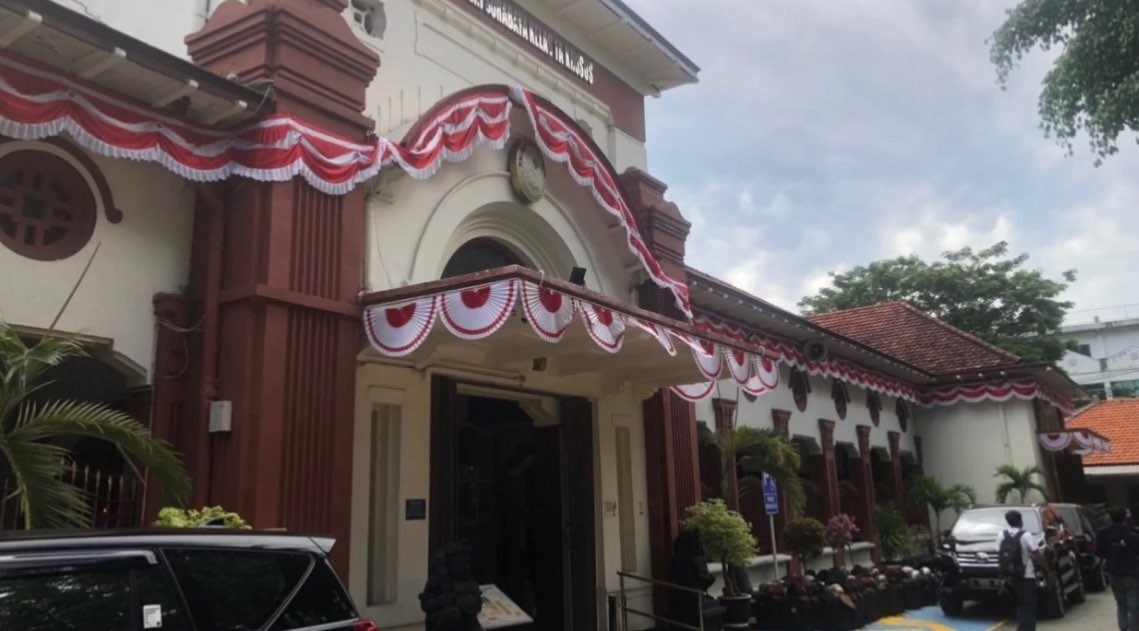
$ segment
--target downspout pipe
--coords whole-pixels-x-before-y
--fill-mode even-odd
[[[195,488],[195,497],[197,505],[208,505],[212,492],[212,458],[209,425],[212,402],[218,399],[218,369],[220,329],[220,302],[224,237],[224,203],[217,184],[198,184],[197,192],[206,221],[205,275],[203,293],[201,367],[199,418],[195,467],[199,484]]]

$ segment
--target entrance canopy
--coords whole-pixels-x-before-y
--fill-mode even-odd
[[[382,356],[404,359],[426,367],[450,345],[460,344],[477,353],[480,364],[499,369],[538,370],[559,377],[596,373],[609,382],[630,382],[655,388],[697,383],[714,385],[717,379],[730,378],[751,394],[763,393],[779,384],[777,366],[766,352],[686,323],[620,303],[607,296],[517,265],[364,295],[364,327],[371,344]]]

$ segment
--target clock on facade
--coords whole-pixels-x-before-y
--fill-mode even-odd
[[[525,203],[534,203],[543,196],[546,186],[546,175],[544,159],[538,146],[528,139],[520,139],[513,144],[509,153],[509,169],[512,186],[517,196]]]

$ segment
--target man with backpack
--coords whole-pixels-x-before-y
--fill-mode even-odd
[[[1096,555],[1105,559],[1105,570],[1111,577],[1111,586],[1117,605],[1118,624],[1120,631],[1139,631],[1139,536],[1127,522],[1127,509],[1115,508],[1110,511],[1111,525],[1097,532],[1096,547]]]
[[[1017,631],[1035,631],[1036,627],[1038,586],[1036,567],[1049,571],[1049,567],[1042,551],[1044,544],[1043,538],[1023,530],[1023,517],[1018,510],[1009,510],[1005,516],[1008,526],[997,539],[998,559],[1001,574],[1010,581],[1017,598]]]

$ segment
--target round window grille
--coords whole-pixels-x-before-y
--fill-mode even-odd
[[[84,247],[92,236],[96,221],[96,205],[92,191],[80,172],[65,160],[51,153],[32,150],[21,150],[0,157],[0,243],[22,256],[41,261],[59,260],[72,256]]]

